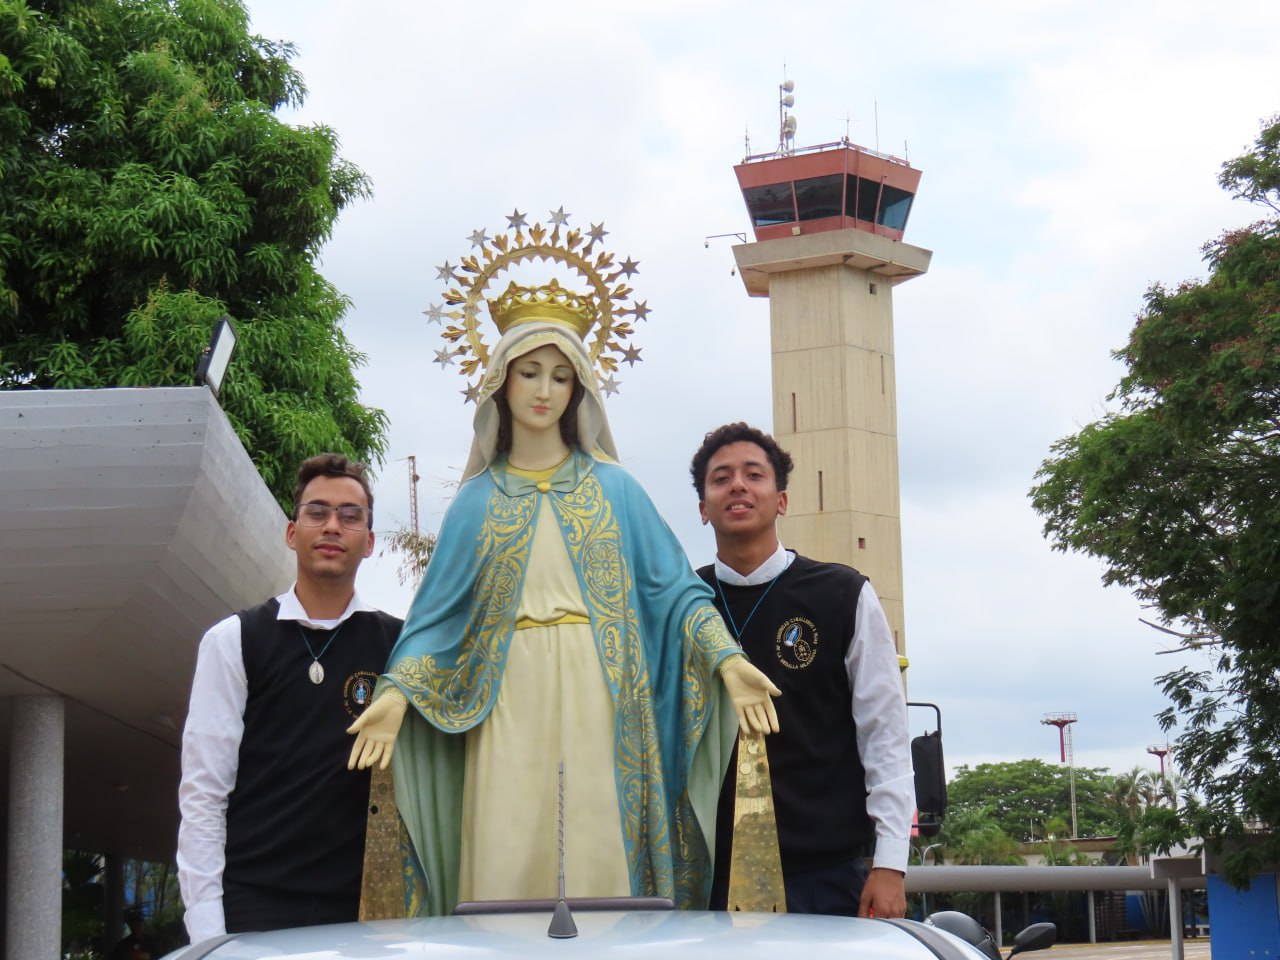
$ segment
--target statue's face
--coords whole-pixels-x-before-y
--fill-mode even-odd
[[[564,414],[573,395],[575,376],[573,368],[562,352],[555,345],[547,344],[519,357],[510,364],[505,387],[505,395],[512,414],[513,425],[535,433],[558,428],[559,421]]]

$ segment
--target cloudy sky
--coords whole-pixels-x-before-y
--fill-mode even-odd
[[[1203,276],[1202,243],[1258,215],[1215,185],[1220,163],[1244,151],[1264,118],[1280,110],[1280,6],[1269,0],[1130,2],[987,0],[901,4],[687,0],[442,4],[405,0],[248,0],[255,33],[295,43],[310,97],[292,122],[329,124],[340,136],[343,154],[372,176],[375,196],[345,212],[323,257],[322,272],[353,300],[346,330],[370,361],[361,374],[365,400],[390,414],[390,452],[376,488],[379,529],[408,523],[408,454],[419,458],[421,526],[436,529],[469,448],[471,407],[461,404],[462,376],[430,362],[442,341],[421,313],[442,292],[434,267],[467,253],[472,230],[502,231],[513,208],[543,221],[562,204],[575,226],[604,221],[609,250],[641,261],[634,287],[654,310],[634,341],[647,361],[625,371],[608,411],[624,463],[645,486],[697,564],[714,554],[686,476],[688,459],[707,429],[739,417],[770,427],[768,303],[746,297],[727,242],[703,238],[750,228],[732,171],[749,134],[753,153],[776,146],[778,83],[794,80],[799,145],[849,138],[906,157],[924,174],[905,240],[935,252],[929,273],[894,290],[910,696],[942,705],[948,764],[1058,757],[1057,732],[1039,723],[1045,713],[1074,711],[1076,764],[1123,769],[1156,762],[1144,749],[1164,739],[1152,716],[1164,705],[1153,678],[1179,663],[1126,592],[1101,587],[1098,562],[1050,550],[1026,494],[1052,442],[1100,416],[1122,369],[1109,355],[1124,342],[1147,285]],[[366,562],[359,589],[384,608],[402,614],[411,592],[398,584],[394,557]]]

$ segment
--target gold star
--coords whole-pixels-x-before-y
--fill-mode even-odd
[[[634,366],[635,362],[643,360],[640,356],[641,348],[637,348],[632,344],[624,348],[621,352],[621,358],[623,362],[627,362],[630,366]]]
[[[621,272],[629,278],[638,272],[639,261],[634,261],[629,255],[621,266]]]
[[[526,216],[518,211],[518,208],[513,208],[513,214],[507,217],[509,224],[509,228],[514,229],[518,229],[527,226]]]

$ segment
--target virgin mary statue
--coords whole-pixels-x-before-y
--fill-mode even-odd
[[[769,680],[746,661],[714,609],[710,589],[694,574],[679,544],[640,486],[620,467],[584,335],[593,320],[590,303],[555,285],[530,291],[513,285],[491,308],[502,337],[489,357],[477,400],[474,441],[462,484],[442,523],[436,548],[372,704],[355,726],[352,766],[393,763],[397,802],[427,881],[427,911],[447,913],[461,900],[556,897],[561,795],[568,896],[661,896],[682,907],[705,908],[709,889],[716,801],[737,729],[776,730]]]

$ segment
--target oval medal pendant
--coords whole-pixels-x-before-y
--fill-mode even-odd
[[[318,685],[322,683],[324,679],[324,669],[318,660],[314,660],[308,669],[309,677],[312,683]]]

